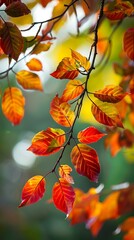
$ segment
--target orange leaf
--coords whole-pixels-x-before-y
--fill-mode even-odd
[[[124,35],[123,42],[123,44],[124,50],[128,57],[129,58],[134,61],[134,28],[131,28],[127,29],[127,30]]]
[[[19,206],[20,207],[21,207],[33,204],[39,201],[43,196],[45,192],[46,181],[45,180],[43,176],[42,176],[39,175],[35,176],[29,179],[26,183],[22,191],[22,201]]]
[[[75,193],[72,187],[65,179],[61,178],[60,177],[59,182],[56,182],[54,186],[52,191],[52,195],[53,201],[57,209],[60,209],[58,210],[62,211],[67,214],[67,216],[69,215],[72,210],[74,201],[75,199]]]
[[[52,100],[50,108],[50,113],[53,119],[59,124],[63,126],[68,127],[72,126],[73,122],[74,122],[75,116],[74,112],[71,110],[70,106],[71,105],[65,102],[62,102],[60,98],[59,99],[58,95]]]
[[[76,170],[79,174],[87,177],[92,181],[93,181],[97,182],[99,173],[100,173],[100,166],[98,157],[96,151],[92,148],[87,145],[83,144],[79,144],[73,148],[71,154],[72,163],[74,164]]]
[[[100,100],[104,102],[116,103],[122,100],[126,95],[126,93],[123,93],[123,89],[120,86],[108,85],[106,86],[105,87],[105,88],[101,90],[95,91],[94,96]]]
[[[43,91],[43,89],[40,78],[39,77],[37,74],[30,72],[26,70],[23,70],[19,71],[16,75],[17,80],[20,85],[25,89],[36,90]]]
[[[131,231],[129,230],[134,229],[134,217],[130,217],[124,221],[120,226],[121,230],[124,231]]]
[[[33,138],[32,141],[32,145],[27,149],[30,151],[31,151],[36,154],[40,156],[46,156],[54,153],[60,150],[66,139],[65,136],[65,132],[61,129],[47,128],[47,129],[37,133]]]
[[[89,127],[79,132],[77,136],[78,140],[82,143],[90,144],[91,143],[96,142],[102,138],[102,137],[106,135],[107,134],[102,133],[97,129],[96,128],[91,126],[92,127]]]
[[[49,43],[40,43],[36,45],[36,46],[32,52],[32,54],[38,54],[42,52],[48,51],[52,44],[53,43],[47,42]]]
[[[81,68],[81,67],[85,69],[85,71],[88,71],[90,67],[90,63],[87,58],[83,56],[79,53],[77,51],[71,50],[71,53],[73,60],[74,58],[77,63],[79,68]]]
[[[20,89],[13,87],[6,89],[2,98],[2,109],[3,113],[7,119],[11,122],[13,123],[11,124],[18,125],[20,123],[24,116],[24,111],[25,99]]]
[[[34,71],[41,71],[43,67],[41,61],[35,58],[33,58],[28,62],[26,63],[27,67],[31,70]]]
[[[52,1],[53,0],[40,0],[41,3],[43,7],[46,7],[48,3]]]
[[[134,238],[134,228],[132,229],[126,234],[125,235],[123,238],[123,240],[133,240]]]
[[[51,72],[51,76],[55,77],[53,78],[62,79],[73,79],[78,76],[79,72],[77,69],[77,65],[76,64],[75,59],[66,57],[64,58],[63,58],[61,62],[59,64],[56,70],[56,72],[55,70],[52,74]]]
[[[102,102],[98,100],[93,103],[95,104],[92,104],[91,109],[93,115],[98,122],[103,124],[105,125],[119,127],[123,128],[123,126],[117,111],[117,109],[112,103],[108,103]]]
[[[3,26],[0,30],[1,46],[5,54],[10,56],[12,58],[17,61],[17,60],[19,56],[22,51],[23,47],[23,39],[20,31],[16,25],[10,22],[5,22]]]
[[[67,84],[65,90],[64,90],[62,95],[61,98],[62,101],[65,102],[72,100],[78,97],[84,90],[84,88],[81,81],[77,80],[70,80]]]
[[[104,221],[108,220],[109,219],[117,219],[115,218],[119,217],[118,208],[118,201],[119,193],[121,192],[117,191],[115,192],[114,192],[109,195],[108,196],[103,202],[101,210],[99,217],[99,220]]]
[[[124,18],[125,16],[125,12],[121,11],[123,10],[115,9],[117,10],[109,11],[105,11],[105,15],[108,19],[113,20],[120,20]]]
[[[65,179],[68,183],[73,184],[74,184],[74,180],[73,179],[70,175],[70,172],[72,172],[72,168],[70,166],[66,165],[60,165],[59,169],[59,173],[60,177]]]

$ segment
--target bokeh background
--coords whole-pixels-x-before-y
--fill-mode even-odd
[[[60,240],[75,239],[80,240],[93,239],[89,230],[86,229],[84,223],[72,227],[68,220],[63,213],[59,212],[53,205],[47,202],[51,197],[51,190],[53,185],[56,180],[52,174],[47,177],[47,189],[44,197],[41,201],[31,206],[19,209],[18,206],[21,200],[21,192],[24,185],[28,179],[35,175],[44,175],[51,170],[58,157],[58,153],[48,157],[37,157],[26,150],[30,146],[31,140],[34,134],[48,127],[59,127],[52,119],[49,113],[50,102],[57,93],[61,93],[67,81],[61,81],[50,77],[50,73],[54,71],[59,61],[64,57],[70,55],[70,48],[74,49],[87,56],[92,42],[93,36],[86,35],[87,30],[94,20],[92,17],[83,28],[79,38],[75,36],[75,23],[72,27],[73,20],[67,24],[54,34],[58,36],[49,52],[42,53],[40,57],[43,64],[43,70],[40,74],[44,87],[44,93],[32,91],[24,91],[26,102],[25,116],[22,122],[19,126],[13,126],[5,119],[0,108],[0,239],[5,240]],[[110,190],[111,186],[117,184],[134,181],[134,160],[132,156],[130,159],[126,149],[118,153],[116,157],[112,158],[109,151],[105,149],[103,139],[99,143],[91,145],[97,150],[100,159],[101,167],[101,172],[98,183],[92,183],[84,177],[78,176],[73,168],[73,175],[75,182],[74,187],[80,188],[85,191],[92,187],[97,187],[100,183],[104,184],[105,189]],[[112,52],[107,65],[93,74],[89,83],[90,91],[97,90],[107,84],[118,84],[120,77],[115,74],[112,67],[113,62],[121,62],[120,55],[122,47],[122,38],[124,30],[129,26],[132,25],[132,21],[124,21],[123,25],[117,30],[112,39]],[[89,101],[85,100],[85,106],[83,107],[80,119],[77,123],[75,129],[76,134],[79,131],[90,125],[95,125],[103,131],[105,130],[103,126],[97,125],[91,114]],[[117,239],[122,239],[122,235],[114,235],[113,233],[122,219],[106,222],[96,240],[102,240],[106,239],[110,240]],[[106,36],[111,30],[111,24],[106,20],[102,25],[99,33],[102,38]],[[70,148],[68,148],[65,153],[62,160],[62,164],[67,163],[71,166],[70,157]],[[43,10],[38,3],[32,10],[33,20],[37,19],[37,10],[44,14]],[[102,42],[99,47],[99,51],[98,60],[102,55],[106,44]],[[1,59],[0,71],[3,71],[6,66],[6,60]],[[3,91],[7,86],[6,80],[1,80],[0,87]],[[16,85],[15,77],[11,73],[10,78],[12,85]],[[16,71],[20,69],[25,69],[25,63],[20,63],[16,69]]]

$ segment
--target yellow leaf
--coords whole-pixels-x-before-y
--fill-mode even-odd
[[[16,75],[17,80],[20,85],[25,89],[38,90],[43,91],[43,89],[39,76],[37,74],[24,70],[20,70],[22,71],[19,71]]]
[[[28,62],[26,64],[30,70],[35,71],[41,71],[43,67],[41,61],[35,58],[33,58]]]
[[[34,49],[32,53],[33,54],[38,54],[45,51],[48,51],[50,47],[52,44],[53,43],[47,42],[49,43],[44,44],[46,43],[39,43]]]
[[[82,67],[87,71],[88,71],[90,67],[90,63],[86,57],[81,55],[81,54],[76,51],[72,50],[71,49],[72,58],[74,58],[76,62],[77,62],[79,66],[77,67]]]
[[[6,89],[2,98],[2,109],[3,113],[7,119],[15,125],[18,125],[21,121],[22,120],[24,115],[24,111],[25,99],[20,89],[13,87]]]

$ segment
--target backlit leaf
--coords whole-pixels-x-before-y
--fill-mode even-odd
[[[65,89],[64,90],[62,95],[61,98],[62,101],[65,102],[72,100],[78,97],[84,90],[84,88],[81,81],[79,80],[70,80],[67,84]]]
[[[30,13],[30,11],[27,6],[23,3],[18,1],[14,2],[13,2],[9,5],[7,7],[5,10],[5,11],[9,16],[14,17],[18,17],[26,15]]]
[[[105,11],[105,15],[108,19],[113,20],[120,20],[124,18],[125,16],[125,12],[122,11],[122,10],[116,9],[118,10],[109,11]]]
[[[51,72],[51,76],[55,77],[53,78],[62,79],[73,79],[77,77],[79,73],[78,69],[77,71],[77,66],[75,60],[76,59],[66,57],[64,58],[63,58],[61,62],[59,64],[56,70],[56,72],[55,70],[52,74]]]
[[[95,91],[94,96],[100,100],[104,102],[116,103],[120,101],[125,97],[126,93],[123,93],[123,90],[120,86],[108,85],[106,86],[105,87],[105,88],[101,90]]]
[[[20,71],[16,74],[16,78],[18,82],[24,89],[28,89],[35,90],[43,91],[43,89],[41,81],[38,75],[32,72],[30,72],[26,70],[22,70]]]
[[[93,115],[98,122],[104,124],[104,125],[120,127],[123,128],[123,126],[120,118],[118,114],[117,109],[114,105],[115,104],[110,103],[102,102],[98,100],[93,103],[95,104],[92,104],[91,109]]]
[[[2,48],[5,54],[10,56],[12,58],[17,61],[18,58],[23,48],[23,39],[20,31],[16,25],[10,22],[5,22],[4,26],[1,30],[0,28],[1,45]]]
[[[27,67],[31,70],[34,71],[41,71],[43,67],[41,61],[35,58],[33,58],[28,62],[26,63]]]
[[[124,231],[129,231],[134,228],[134,217],[130,217],[126,219],[120,226],[121,230]]]
[[[24,187],[22,191],[22,201],[19,206],[20,207],[21,207],[33,204],[39,201],[43,196],[45,192],[46,182],[43,176],[38,175],[36,176],[35,176],[29,179],[24,186]]]
[[[127,188],[122,190],[120,193],[118,200],[118,208],[119,214],[125,214],[129,212],[134,210],[134,185],[131,186]]]
[[[79,144],[73,148],[71,153],[71,157],[73,165],[74,165],[76,170],[79,174],[87,177],[92,181],[98,182],[98,176],[100,172],[100,166],[98,157],[96,151],[92,148],[85,144]]]
[[[71,171],[72,173],[72,168],[70,166],[66,165],[60,165],[59,169],[59,173],[60,177],[65,179],[68,183],[73,184],[74,184],[74,180],[73,179],[70,175]]]
[[[79,132],[77,136],[78,140],[82,143],[89,144],[95,142],[96,142],[102,138],[102,137],[106,135],[106,134],[101,132],[97,129],[96,128],[91,126],[92,127],[89,127]]]
[[[128,57],[129,58],[134,61],[134,28],[131,28],[127,29],[127,30],[124,35],[123,42],[123,44],[124,50]]]
[[[51,103],[50,109],[50,113],[53,119],[59,124],[63,126],[68,127],[72,126],[73,122],[74,122],[75,116],[74,112],[71,110],[70,106],[71,105],[65,102],[62,102],[60,98],[57,96],[55,97],[54,98]]]
[[[60,177],[59,182],[56,182],[54,186],[52,191],[52,195],[53,201],[57,209],[58,209],[63,212],[67,214],[67,216],[69,215],[73,207],[73,205],[75,198],[75,193],[72,187],[65,179],[61,178]]]
[[[21,90],[15,87],[11,87],[6,89],[2,98],[2,109],[3,113],[5,116],[12,124],[17,125],[20,123],[23,118],[24,114],[24,110],[25,100],[24,96],[22,94]]]
[[[90,63],[87,58],[83,56],[79,53],[77,51],[71,50],[72,59],[73,57],[78,64],[79,68],[81,67],[85,69],[87,71],[88,71],[90,67]]]
[[[37,44],[37,45],[32,52],[32,54],[38,54],[42,52],[48,51],[52,44],[53,43],[47,42],[49,43],[41,43]]]
[[[66,138],[65,137],[65,132],[61,129],[47,128],[47,129],[37,133],[33,138],[32,141],[32,145],[27,149],[35,154],[41,156],[46,156],[54,153],[60,150],[65,142]]]

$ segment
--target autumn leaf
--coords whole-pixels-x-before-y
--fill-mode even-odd
[[[71,50],[71,53],[73,60],[74,58],[78,65],[78,68],[82,68],[81,67],[85,69],[85,71],[88,71],[90,67],[90,63],[87,58],[83,56],[79,53],[77,51]]]
[[[91,107],[91,110],[94,117],[98,122],[103,124],[105,125],[119,127],[123,128],[123,125],[117,111],[117,108],[113,105],[115,104],[102,102],[98,100],[96,102],[95,100]]]
[[[66,102],[74,99],[78,97],[84,90],[84,88],[81,81],[79,80],[70,80],[67,84],[65,89],[64,89],[63,93],[61,97],[61,101]]]
[[[39,59],[33,58],[28,62],[26,63],[27,67],[32,71],[41,71],[43,67],[41,61]]]
[[[14,2],[18,2],[16,1],[20,2],[22,0],[1,0],[0,3],[0,7],[3,3],[4,4],[7,6]]]
[[[17,60],[19,56],[22,51],[23,47],[23,39],[20,31],[16,25],[10,22],[4,22],[4,26],[0,30],[1,46],[5,54],[17,61]]]
[[[41,3],[43,7],[46,7],[48,3],[52,1],[53,0],[40,0],[40,4]]]
[[[36,45],[32,52],[32,54],[38,54],[49,50],[52,44],[53,43],[47,42],[49,43],[40,43]]]
[[[56,72],[55,70],[52,74],[51,72],[51,76],[55,77],[53,78],[62,79],[73,79],[77,77],[79,73],[78,69],[77,71],[77,66],[75,60],[76,59],[66,57],[64,58],[63,58],[61,62],[59,64],[56,70]]]
[[[21,207],[33,204],[39,201],[43,196],[45,192],[46,182],[43,176],[38,175],[36,176],[35,176],[29,179],[24,186],[22,192],[22,201],[19,206],[20,207]]]
[[[121,191],[120,190],[120,194],[118,200],[118,208],[119,214],[125,214],[129,212],[134,210],[134,185],[131,186]]]
[[[47,156],[56,152],[60,150],[62,147],[66,139],[65,137],[65,133],[62,129],[46,128],[48,129],[39,132],[34,136],[32,140],[32,144],[27,150],[31,151],[35,154],[41,156]]]
[[[30,13],[31,12],[25,4],[20,1],[15,1],[17,2],[13,2],[6,7],[5,11],[9,16],[14,17],[18,17],[26,15]]]
[[[123,44],[124,50],[126,54],[128,57],[129,58],[134,61],[134,28],[128,28],[126,32],[124,33]]]
[[[63,212],[67,214],[67,216],[69,215],[72,210],[74,201],[75,199],[75,193],[72,187],[65,179],[61,178],[60,177],[59,182],[56,182],[53,187],[52,194],[53,201],[55,206],[56,206],[56,208]]]
[[[62,102],[60,98],[58,96],[57,94],[56,98],[55,96],[51,103],[50,109],[50,113],[53,119],[59,124],[63,126],[68,127],[72,126],[73,123],[75,118],[75,114],[74,113],[71,109],[71,108],[70,104],[66,103],[67,102]]]
[[[101,133],[99,130],[94,127],[90,126],[92,127],[89,127],[79,132],[77,136],[78,140],[82,143],[89,144],[95,142],[96,142],[102,138],[102,137],[106,135],[105,133]]]
[[[73,148],[71,154],[71,158],[72,162],[75,167],[76,171],[81,175],[85,176],[91,180],[97,182],[98,180],[98,176],[100,172],[100,166],[98,157],[96,151],[92,148],[85,144],[79,144],[74,147]]]
[[[73,184],[74,184],[74,180],[73,179],[70,175],[71,171],[72,173],[72,168],[70,166],[66,165],[60,165],[59,169],[59,173],[60,177],[65,179],[68,183]]]
[[[125,12],[121,11],[123,10],[115,9],[117,10],[110,11],[106,11],[104,12],[106,17],[110,20],[120,20],[124,18],[125,16]]]
[[[95,91],[94,96],[100,100],[104,102],[115,103],[116,103],[122,100],[126,95],[126,93],[123,93],[123,89],[120,86],[108,85],[106,86],[105,87],[105,88],[101,90]]]
[[[128,218],[120,225],[120,229],[125,232],[127,231],[131,231],[129,230],[134,229],[134,217],[130,217]]]
[[[22,94],[21,90],[15,87],[11,87],[6,89],[2,98],[2,109],[3,113],[5,116],[12,124],[17,125],[21,122],[24,116],[24,111],[25,99],[23,95]]]
[[[38,75],[32,72],[30,72],[26,70],[22,70],[20,71],[16,74],[16,78],[19,84],[25,89],[36,90],[43,91],[43,89],[41,81]]]

